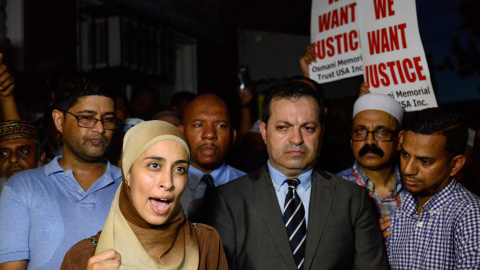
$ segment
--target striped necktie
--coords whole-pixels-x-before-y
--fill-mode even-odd
[[[307,232],[306,227],[305,212],[304,207],[299,196],[296,191],[296,187],[301,182],[296,177],[291,179],[287,179],[286,181],[288,185],[288,192],[285,199],[284,212],[283,217],[293,253],[296,264],[298,269],[303,269],[306,241],[306,234]]]

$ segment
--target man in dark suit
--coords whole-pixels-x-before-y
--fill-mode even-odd
[[[217,188],[206,201],[209,208],[208,222],[217,229],[222,239],[230,269],[388,269],[387,260],[375,211],[364,188],[326,172],[314,169],[320,146],[323,133],[323,122],[325,111],[321,97],[307,84],[300,82],[281,82],[271,87],[263,102],[263,120],[260,129],[268,150],[269,160],[261,169]]]

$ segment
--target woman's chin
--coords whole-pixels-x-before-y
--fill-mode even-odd
[[[166,224],[169,219],[169,215],[162,216],[158,216],[153,214],[151,214],[146,218],[144,218],[145,221],[151,225],[156,226],[158,226]]]

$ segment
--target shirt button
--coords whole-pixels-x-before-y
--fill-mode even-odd
[[[417,225],[417,227],[421,228],[423,226],[423,222],[418,222]]]
[[[82,190],[80,189],[79,189],[76,191],[80,194],[82,194]]]
[[[66,171],[65,176],[68,176],[68,173]]]

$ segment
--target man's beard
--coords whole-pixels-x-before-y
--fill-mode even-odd
[[[200,162],[197,160],[195,163],[201,168],[202,168],[206,170],[212,171],[218,168],[225,162],[224,160],[219,158],[219,159],[214,162],[210,163],[206,163]],[[193,160],[192,162],[194,162]]]
[[[98,136],[90,136],[93,137],[99,137],[103,140],[103,144],[100,150],[94,151],[90,151],[96,147],[86,145],[89,138],[86,138],[81,144],[74,140],[69,140],[64,138],[64,145],[67,145],[73,153],[81,158],[86,161],[93,162],[97,162],[104,158],[105,154],[109,149],[111,145],[111,140],[102,134]]]
[[[212,171],[220,167],[225,161],[225,156],[221,157],[217,155],[218,159],[209,163],[203,162],[198,158],[198,156],[202,154],[199,153],[203,147],[207,146],[216,148],[217,153],[220,154],[220,150],[218,146],[212,143],[207,143],[197,147],[197,158],[196,156],[194,161],[193,159],[192,162],[196,164],[201,168],[207,170]]]
[[[440,186],[445,182],[443,181],[439,181],[431,186],[415,192],[408,191],[415,197],[418,198],[422,198],[429,197],[433,195],[434,195],[440,191]],[[420,179],[419,183],[420,182],[424,182],[424,179]],[[414,181],[418,181],[417,179],[413,179]]]

